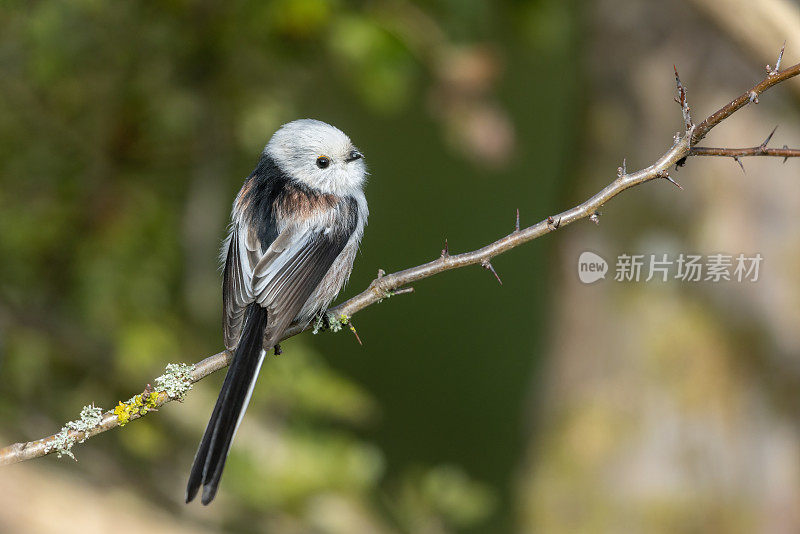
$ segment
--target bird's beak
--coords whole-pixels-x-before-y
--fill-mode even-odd
[[[352,150],[349,155],[345,160],[348,163],[362,158],[364,156],[357,150]]]

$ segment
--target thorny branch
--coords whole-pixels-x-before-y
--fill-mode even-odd
[[[768,148],[767,146],[777,129],[777,125],[763,142],[758,146],[746,148],[725,148],[703,147],[691,147],[690,155],[695,156],[716,156],[731,157],[738,161],[739,157],[761,156],[782,157],[784,163],[791,157],[800,157],[800,149],[791,149],[785,145],[781,148]]]
[[[685,128],[684,134],[676,134],[673,145],[650,166],[634,172],[628,172],[626,164],[619,168],[615,179],[600,191],[581,204],[525,228],[520,228],[518,210],[513,232],[475,251],[451,255],[446,241],[441,254],[432,261],[387,275],[381,270],[366,290],[328,311],[328,319],[340,325],[349,323],[351,317],[358,312],[391,296],[412,292],[410,284],[442,272],[472,265],[480,265],[489,270],[501,281],[490,262],[494,257],[584,218],[599,224],[600,209],[610,200],[629,188],[657,179],[665,179],[680,187],[668,173],[673,166],[682,166],[689,156],[718,156],[731,157],[741,164],[740,157],[755,156],[800,157],[800,149],[767,148],[772,134],[759,146],[748,148],[715,148],[694,146],[716,126],[747,104],[758,104],[758,97],[773,86],[800,74],[800,63],[780,71],[783,48],[773,69],[768,66],[765,79],[740,95],[696,125],[692,122],[686,89],[675,71],[678,94],[676,100],[681,107]],[[11,464],[43,456],[55,452],[66,452],[57,445],[66,439],[69,444],[66,451],[74,444],[138,418],[179,397],[174,391],[159,390],[148,387],[143,393],[134,397],[129,403],[142,405],[143,409],[131,409],[120,415],[119,407],[94,418],[89,429],[75,430],[86,426],[69,424],[59,433],[35,441],[13,444],[0,450],[0,465]],[[186,380],[189,385],[229,365],[230,356],[227,352],[219,352],[186,369]],[[284,339],[292,337],[311,327],[302,325],[293,325],[285,334]]]

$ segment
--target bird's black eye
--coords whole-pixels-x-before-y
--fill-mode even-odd
[[[319,156],[316,161],[316,165],[321,169],[325,169],[326,168],[330,165],[330,161],[328,157],[324,156]]]

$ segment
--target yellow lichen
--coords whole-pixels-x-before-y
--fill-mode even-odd
[[[117,416],[120,426],[125,426],[132,418],[143,416],[158,406],[158,394],[154,392],[150,393],[139,394],[133,397],[126,402],[120,401],[113,413]]]
[[[143,393],[139,394],[124,402],[120,401],[113,411],[117,418],[120,426],[123,426],[135,418],[143,416],[159,407],[159,399],[162,392],[174,399],[183,399],[186,393],[192,386],[191,373],[194,369],[194,365],[178,364],[168,364],[165,375],[156,378],[157,390],[149,385]]]
[[[114,412],[118,419],[120,426],[123,426],[129,422],[131,417],[130,408],[127,404],[120,401],[118,405],[115,407]]]
[[[156,408],[158,405],[158,394],[155,392],[153,392],[149,394],[147,399],[145,408],[149,411]]]

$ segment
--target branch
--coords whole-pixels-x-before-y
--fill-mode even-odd
[[[692,147],[689,155],[694,156],[709,156],[740,157],[761,156],[780,157],[786,159],[792,157],[800,157],[800,149],[789,149],[788,147],[780,148],[765,148],[758,146],[759,147],[741,148],[725,148],[703,147]]]
[[[678,96],[686,129],[684,133],[676,135],[673,145],[651,165],[643,169],[628,173],[625,165],[618,169],[617,177],[603,189],[581,204],[525,228],[520,228],[518,211],[514,231],[487,245],[474,251],[451,255],[447,245],[437,258],[429,262],[387,275],[381,270],[366,290],[328,311],[327,316],[334,330],[350,322],[350,318],[360,311],[389,297],[413,291],[409,284],[449,270],[480,264],[500,279],[490,262],[494,257],[585,218],[599,224],[600,208],[625,190],[656,179],[664,179],[680,187],[668,173],[673,165],[682,165],[689,156],[750,156],[799,157],[799,149],[774,149],[765,147],[772,134],[758,147],[736,149],[700,147],[694,146],[716,126],[746,105],[758,102],[758,96],[770,88],[800,73],[800,63],[781,71],[769,68],[765,79],[712,114],[696,126],[692,123],[686,90],[675,71]],[[191,385],[228,365],[231,357],[226,351],[208,357],[194,365],[177,368],[156,380],[157,388],[150,387],[113,410],[102,413],[99,409],[87,407],[84,411],[95,415],[66,425],[59,433],[31,442],[17,443],[0,449],[0,465],[16,463],[53,453],[71,455],[70,448],[76,443],[139,418],[173,400],[180,400]],[[295,324],[286,331],[283,340],[292,337],[312,327]]]
[[[796,149],[791,149],[785,145],[781,148],[768,148],[767,146],[777,129],[777,125],[759,146],[746,148],[725,148],[703,147],[691,147],[690,155],[695,156],[716,156],[731,157],[738,161],[740,157],[760,156],[783,157],[785,162],[790,157],[800,157],[800,150]]]
[[[746,105],[752,103],[756,104],[759,102],[758,97],[763,93],[775,85],[800,74],[800,63],[781,71],[777,70],[783,55],[783,48],[775,69],[767,69],[767,75],[764,80],[724,106],[701,122],[695,129],[694,133],[692,134],[691,145],[695,145],[709,133],[715,126]]]

